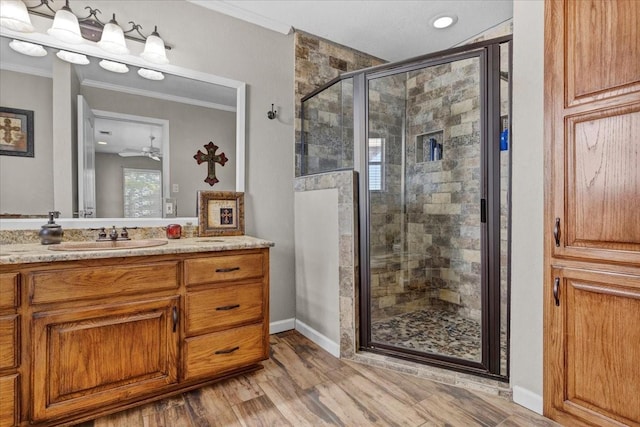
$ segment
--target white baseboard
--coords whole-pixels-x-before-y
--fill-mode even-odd
[[[296,319],[295,324],[295,329],[303,335],[334,356],[340,358],[340,348],[339,344],[333,341],[324,335],[307,325],[303,322]]]
[[[270,334],[274,334],[286,331],[295,329],[295,318],[286,319],[272,322],[270,324]]]
[[[512,398],[514,402],[541,415],[543,414],[543,397],[529,390],[519,386],[514,386]]]

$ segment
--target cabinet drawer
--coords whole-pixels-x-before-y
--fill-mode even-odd
[[[256,254],[232,255],[192,259],[185,260],[185,275],[187,285],[191,285],[223,281],[256,278],[262,277],[264,273],[263,268],[263,256],[260,252]]]
[[[186,339],[185,352],[185,363],[184,370],[185,380],[208,377],[227,371],[251,365],[267,358],[267,350],[263,324],[261,323]]]
[[[18,304],[18,285],[19,273],[4,273],[0,275],[0,309],[7,308],[15,308]]]
[[[200,333],[244,323],[248,323],[262,320],[263,312],[263,286],[260,282],[255,284],[228,286],[201,291],[189,292],[186,298],[186,307],[187,317],[186,328],[188,334]]]
[[[177,261],[167,261],[136,265],[124,265],[102,266],[57,270],[37,271],[30,274],[31,302],[34,304],[86,299],[151,291],[177,288],[179,284],[178,277],[179,270]]]
[[[19,328],[18,315],[0,316],[0,369],[16,368],[18,364],[18,336]]]
[[[19,376],[20,375],[16,374],[10,376],[0,377],[0,427],[9,427],[18,425],[18,406]]]

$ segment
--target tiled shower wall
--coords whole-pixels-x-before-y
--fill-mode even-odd
[[[301,98],[327,83],[342,73],[353,71],[385,63],[385,61],[367,54],[304,32],[295,31],[295,103],[296,107],[295,174],[301,176],[301,138],[302,126],[300,118]],[[312,116],[318,119],[314,129],[306,129],[314,133],[314,139],[307,146],[307,161],[311,169],[306,173],[315,173],[353,166],[353,111],[352,87],[348,82],[333,88],[313,105]]]
[[[407,168],[406,179],[408,253],[426,253],[430,259],[430,268],[425,270],[426,282],[430,282],[431,296],[438,300],[448,301],[464,317],[479,321],[481,316],[480,279],[481,272],[480,255],[480,223],[479,194],[481,186],[480,155],[480,105],[479,61],[476,57],[409,73],[407,82],[408,94],[407,154],[406,159]],[[442,160],[424,161],[417,154],[423,143],[422,135],[442,132]]]

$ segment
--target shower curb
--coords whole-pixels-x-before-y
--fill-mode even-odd
[[[387,369],[442,383],[485,393],[500,397],[512,402],[513,393],[509,384],[501,381],[448,370],[409,361],[393,358],[387,356],[366,352],[357,352],[353,357],[344,359],[358,363]]]

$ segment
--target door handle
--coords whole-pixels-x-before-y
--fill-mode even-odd
[[[173,323],[172,332],[175,333],[177,329],[178,319],[178,310],[176,306],[173,307],[172,315],[172,319]]]
[[[555,241],[555,246],[558,247],[560,246],[560,219],[558,216],[555,220],[555,226],[554,224],[553,234]]]
[[[553,292],[554,299],[555,301],[555,305],[558,306],[560,305],[559,295],[560,279],[559,277],[556,277],[554,281]]]

